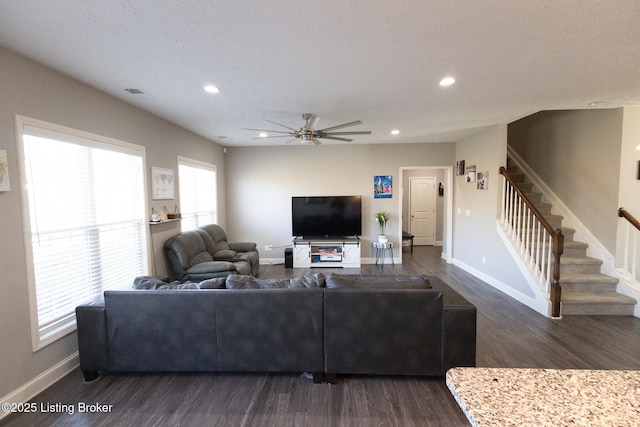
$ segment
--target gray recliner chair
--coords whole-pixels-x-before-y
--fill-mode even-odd
[[[199,282],[211,278],[227,276],[231,274],[257,275],[259,271],[259,257],[255,243],[249,242],[228,243],[224,230],[219,225],[208,225],[197,229],[180,233],[164,242],[164,252],[168,273],[171,280]]]

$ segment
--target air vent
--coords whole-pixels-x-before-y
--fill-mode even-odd
[[[145,93],[141,90],[136,88],[128,88],[124,90],[132,94],[136,95],[143,94]]]

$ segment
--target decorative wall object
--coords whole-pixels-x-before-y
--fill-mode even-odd
[[[374,176],[374,198],[392,198],[392,176]]]
[[[174,190],[174,171],[170,169],[151,167],[152,191],[152,200],[175,199]]]
[[[465,160],[461,160],[456,162],[456,174],[457,176],[461,176],[465,174]]]
[[[488,171],[484,171],[482,172],[478,172],[477,175],[477,189],[482,190],[486,190],[488,189],[489,177],[489,173]]]
[[[473,166],[467,166],[465,169],[465,181],[468,182],[475,182],[476,180],[476,165],[471,165]]]
[[[0,150],[0,191],[10,191],[9,173],[7,159],[7,155],[6,150]]]

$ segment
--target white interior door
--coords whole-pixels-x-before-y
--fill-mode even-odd
[[[410,210],[409,233],[414,234],[414,245],[435,245],[436,183],[436,177],[411,177],[410,182],[409,209]]]

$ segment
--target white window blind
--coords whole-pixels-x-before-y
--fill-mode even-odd
[[[106,289],[119,288],[130,288],[134,277],[147,274],[147,256],[143,162],[144,148],[136,146],[97,141],[69,130],[51,129],[24,124],[21,128],[21,146],[29,225],[26,238],[30,259],[30,291],[32,318],[37,335],[34,339],[34,350],[75,329],[75,306],[96,298]]]
[[[204,225],[217,223],[217,201],[216,166],[189,159],[180,157],[178,159],[179,174],[180,210],[182,218],[181,227],[182,231],[191,230]]]

